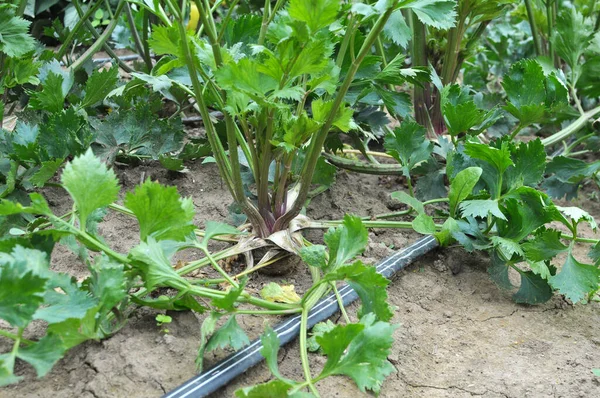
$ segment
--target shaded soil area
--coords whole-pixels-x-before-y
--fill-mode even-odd
[[[559,297],[534,308],[513,303],[509,292],[499,290],[486,275],[488,259],[481,255],[470,255],[456,247],[430,253],[396,276],[389,288],[390,302],[398,308],[393,321],[402,325],[395,331],[395,343],[389,359],[398,370],[383,385],[381,397],[600,397],[600,378],[593,376],[592,368],[600,368],[599,303],[571,306]],[[169,313],[173,320],[166,335],[155,322],[156,310],[140,309],[134,313],[126,326],[114,336],[101,342],[89,342],[71,350],[44,379],[37,380],[32,369],[23,363],[17,363],[17,373],[26,377],[24,382],[0,389],[0,397],[79,397],[83,398],[136,397],[158,397],[193,376],[203,316],[189,312]],[[340,219],[346,211],[367,216],[396,210],[398,205],[390,202],[388,193],[403,189],[402,181],[396,178],[361,175],[340,171],[332,189],[312,200],[307,212],[313,219]],[[192,196],[197,210],[196,222],[201,228],[206,220],[225,220],[228,215],[229,196],[219,179],[214,165],[189,164],[190,173],[174,174],[152,164],[116,170],[126,192],[147,177],[176,187],[183,196]],[[375,229],[370,232],[370,242],[362,261],[374,263],[418,238],[418,234],[408,231]],[[100,232],[116,251],[126,252],[139,241],[136,221],[111,212],[100,226]],[[323,397],[355,397],[364,395],[345,377],[331,377],[317,384]],[[248,287],[258,290],[271,280],[293,283],[300,293],[310,284],[309,274],[301,264],[295,264],[295,273],[279,277],[254,276]],[[231,397],[237,388],[271,380],[269,370],[263,364],[251,369],[212,397]],[[52,260],[53,269],[82,277],[87,273],[75,254],[59,245]],[[285,377],[302,379],[297,341],[279,350],[280,368]],[[245,315],[237,319],[252,340],[263,331],[265,322],[276,323],[279,319]],[[57,213],[68,212],[71,206],[64,192],[48,188],[44,193]],[[578,204],[600,216],[600,204],[587,200],[584,193]],[[215,352],[206,359],[206,366],[213,364],[229,352]],[[310,353],[316,373],[326,358]],[[315,242],[321,239],[322,231],[306,231],[307,238]],[[178,257],[181,262],[197,259],[200,254],[191,252]],[[0,353],[9,350],[10,343],[3,339],[0,343]],[[586,246],[576,252],[578,259],[585,260]],[[349,307],[350,316],[355,319],[358,305]],[[583,229],[583,235],[591,236],[591,231]],[[35,338],[35,327],[28,333]]]

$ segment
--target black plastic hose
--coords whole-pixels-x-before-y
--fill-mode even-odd
[[[249,345],[226,358],[209,370],[189,380],[177,388],[163,396],[163,398],[197,398],[204,397],[225,385],[230,381],[264,359],[260,352],[262,345],[260,339],[256,339]],[[404,268],[423,255],[438,247],[438,243],[433,236],[427,236],[380,262],[376,267],[378,273],[388,278]],[[339,309],[335,295],[333,293],[320,301],[313,307],[308,316],[308,328],[334,315]],[[285,320],[273,328],[280,340],[280,346],[285,345],[296,337],[300,330],[300,315],[296,315]],[[345,284],[338,290],[345,306],[356,300],[359,296],[349,285]]]

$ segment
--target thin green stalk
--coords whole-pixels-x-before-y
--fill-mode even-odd
[[[230,284],[236,289],[239,287],[238,283],[233,280],[218,264],[214,259],[207,248],[203,247],[199,247],[204,253],[206,257],[212,265],[227,281]]]
[[[591,118],[600,113],[600,106],[599,106],[588,111],[583,113],[580,117],[568,126],[556,133],[548,137],[541,140],[542,144],[546,147],[557,143],[562,141],[571,135],[575,133],[585,126]]]
[[[19,339],[19,336],[9,332],[2,329],[0,329],[0,336],[2,336],[15,340]],[[34,341],[21,338],[20,337],[20,342],[25,344],[27,345],[31,345],[37,343]]]
[[[548,45],[548,50],[549,56],[553,64],[555,65],[555,53],[553,44],[551,39],[553,31],[553,4],[554,0],[546,0],[546,11],[547,23],[548,31],[547,29]]]
[[[69,46],[81,28],[102,4],[102,1],[97,1],[94,5],[90,5],[87,10],[83,15],[79,15],[79,19],[73,28],[69,33],[66,38],[57,52],[56,57],[61,60],[65,55],[69,49]]]
[[[25,328],[21,327],[18,330],[17,335],[14,341],[13,347],[10,354],[9,355],[13,358],[13,362],[19,350],[21,339],[22,341],[22,336],[24,332]]]
[[[120,0],[115,11],[115,17],[104,30],[102,34],[98,34],[95,29],[88,20],[84,22],[87,28],[96,39],[96,40],[74,63],[69,66],[70,70],[75,71],[79,69],[97,52],[102,48],[106,51],[108,55],[114,59],[119,65],[123,69],[128,72],[132,72],[133,70],[123,62],[119,58],[114,52],[105,42],[111,37],[113,31],[118,24],[120,14],[124,7],[126,0]],[[83,13],[80,6],[78,8],[78,1],[74,0],[73,4],[76,8],[78,15],[82,16]]]
[[[126,15],[135,46],[138,52],[144,61],[148,72],[152,71],[152,62],[149,53],[145,53],[145,48],[143,44],[135,24],[135,21],[132,12],[131,7],[127,1],[125,8]]]
[[[572,96],[575,103],[576,107],[582,116],[585,112],[578,97],[577,91],[574,85],[575,84],[575,80],[574,71],[572,71],[572,84],[570,85],[571,91]]]
[[[408,229],[412,229],[412,222],[408,221],[382,221],[372,220],[366,221],[366,220],[361,222],[365,227],[370,228],[389,228]],[[314,229],[327,229],[331,227],[337,227],[343,224],[343,220],[320,220],[318,221],[311,221],[307,228]],[[442,229],[442,224],[435,224],[436,229]]]
[[[385,51],[382,40],[380,36],[378,36],[376,41],[376,45],[377,51],[380,56],[382,61],[382,65],[384,68],[387,67],[387,62],[385,54]]]
[[[271,0],[265,0],[265,2],[263,12],[263,17],[262,19],[260,33],[259,31],[258,45],[263,45],[264,43],[265,38],[267,30],[269,17],[271,12]]]
[[[312,382],[312,376],[310,370],[310,365],[308,357],[307,342],[307,337],[308,329],[307,331],[308,316],[310,309],[305,307],[302,312],[299,338],[300,342],[300,352],[302,367],[307,384],[312,393],[317,397],[321,397],[320,396],[318,391]]]
[[[354,33],[356,26],[355,16],[353,13],[349,18],[345,34],[340,45],[340,46],[336,60],[336,66],[341,67],[345,58],[346,53],[350,42],[350,39]]]
[[[362,217],[362,220],[367,221],[375,219],[375,220],[379,219],[380,220],[402,216],[407,215],[415,211],[414,209],[410,208],[406,210],[380,214],[373,216]],[[449,198],[438,198],[427,201],[423,202],[423,206],[439,203],[449,202]]]
[[[334,282],[331,282],[330,285],[332,288],[336,297],[336,299],[338,303],[338,305],[346,323],[350,325],[351,321],[345,309],[342,298]]]
[[[539,56],[543,54],[540,40],[538,31],[533,12],[533,8],[530,0],[525,0],[525,4],[528,18],[532,35],[534,46],[536,56]]]
[[[25,10],[28,3],[28,0],[20,0],[16,11],[16,15],[19,16],[23,16]]]
[[[231,16],[239,0],[233,0],[229,6],[228,11],[225,17],[222,21],[220,28],[220,30],[217,40],[220,44],[226,31],[227,26],[231,19]]]
[[[232,195],[236,198],[232,180],[232,176],[231,167],[225,155],[217,134],[211,121],[209,111],[204,99],[202,86],[198,78],[194,61],[188,45],[187,36],[183,22],[179,24],[179,31],[182,42],[182,48],[185,55],[185,59],[189,72],[195,97],[199,111],[203,119],[207,138],[213,150],[217,165],[219,169],[220,173]]]
[[[414,197],[414,193],[413,189],[412,180],[409,174],[406,178],[407,185],[409,190],[409,195],[412,197]]]
[[[571,152],[574,149],[580,144],[585,141],[594,136],[595,136],[595,133],[590,133],[579,138],[565,148],[565,150],[562,154],[562,156],[568,156]]]
[[[142,37],[141,37],[144,54],[150,59],[150,66],[151,64],[151,55],[149,44],[149,35],[148,37],[149,30],[149,23],[151,14],[144,8],[141,8],[140,12],[142,13]]]
[[[323,152],[322,156],[335,166],[348,170],[366,174],[385,175],[399,175],[402,171],[402,166],[397,164],[378,164],[346,158],[328,153]]]
[[[323,125],[317,133],[312,137],[302,169],[299,182],[300,186],[298,196],[292,207],[281,217],[275,223],[273,230],[278,231],[286,227],[289,223],[300,211],[304,205],[308,195],[318,159],[320,155],[325,141],[336,117],[337,111],[343,103],[346,94],[360,65],[365,57],[370,51],[376,39],[379,35],[396,6],[397,2],[396,0],[385,13],[381,15],[365,39],[357,57],[350,67],[342,84],[333,102],[332,109]]]
[[[565,233],[561,233],[561,238],[573,241],[580,243],[585,243],[596,244],[600,243],[599,239],[588,238],[584,238],[567,234]]]
[[[278,310],[235,310],[234,313],[236,314],[263,315],[287,315],[299,313],[303,311],[303,309],[301,308],[294,308],[296,309]]]
[[[510,139],[513,140],[524,127],[520,122],[510,135]]]

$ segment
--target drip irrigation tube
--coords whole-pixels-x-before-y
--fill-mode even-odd
[[[204,397],[220,388],[233,379],[264,359],[260,352],[262,345],[260,339],[256,339],[249,345],[226,358],[209,370],[189,380],[177,388],[163,396],[163,398],[197,398]],[[438,247],[438,243],[433,236],[427,236],[380,262],[376,267],[378,273],[388,278],[425,254]],[[339,309],[335,295],[331,294],[320,301],[313,307],[308,316],[308,324],[309,328],[335,314]],[[273,328],[280,340],[280,346],[285,345],[297,336],[300,330],[300,315],[296,315],[280,323]],[[349,285],[345,284],[338,290],[344,305],[348,305],[357,299],[358,295]]]

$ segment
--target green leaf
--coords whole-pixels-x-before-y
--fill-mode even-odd
[[[20,57],[33,50],[35,46],[35,41],[28,33],[30,22],[20,17],[15,16],[12,10],[3,7],[0,11],[0,51],[8,56],[15,58]]]
[[[482,173],[482,169],[478,167],[468,167],[457,174],[451,182],[448,196],[449,200],[450,216],[455,217],[459,204],[471,194]]]
[[[465,153],[470,157],[481,160],[489,164],[495,168],[499,174],[503,174],[509,166],[514,164],[511,158],[508,145],[503,141],[500,148],[496,148],[485,144],[469,142],[465,144]]]
[[[268,301],[275,302],[287,303],[291,304],[300,302],[301,299],[295,291],[294,285],[280,285],[274,282],[269,282],[260,292],[261,297]]]
[[[194,211],[191,199],[182,199],[177,192],[177,188],[164,186],[157,182],[147,180],[142,184],[137,186],[134,192],[128,192],[125,197],[124,205],[133,212],[139,222],[140,230],[140,239],[145,242],[150,236],[157,240],[169,240],[182,241],[196,229],[193,223]]]
[[[288,392],[294,385],[281,380],[272,380],[272,381],[240,389],[235,392],[235,396],[239,398],[313,398],[315,397],[311,394],[303,392],[299,392],[292,394],[288,394]]]
[[[57,361],[62,358],[67,349],[63,344],[60,338],[54,335],[47,335],[34,344],[23,348],[20,348],[17,354],[17,357],[27,362],[35,368],[38,377],[44,377],[52,368]]]
[[[493,282],[499,287],[506,290],[510,290],[514,287],[509,277],[509,266],[507,262],[500,258],[499,254],[495,251],[491,251],[491,264],[488,268],[488,274]]]
[[[112,68],[102,71],[95,70],[88,79],[85,86],[85,95],[79,106],[80,108],[84,108],[92,106],[105,99],[105,98],[113,89],[116,85],[118,80],[118,67],[114,66]]]
[[[520,271],[521,279],[521,284],[519,289],[513,296],[514,302],[533,305],[543,303],[549,300],[552,296],[552,290],[547,281],[540,276],[531,271]]]
[[[384,36],[390,40],[394,43],[404,48],[407,48],[410,39],[412,35],[411,31],[405,20],[401,10],[397,9],[390,16],[384,27],[383,32]]]
[[[569,248],[560,241],[561,232],[556,230],[548,229],[535,234],[535,238],[522,244],[522,247],[528,259],[532,261],[542,261],[549,260],[568,249]]]
[[[23,213],[30,214],[51,215],[52,213],[45,199],[38,193],[30,193],[30,199],[31,201],[30,206],[23,206],[21,203],[13,202],[4,199],[0,201],[0,215],[4,216]]]
[[[116,159],[117,155],[122,154],[129,156],[142,155],[151,157],[156,160],[173,152],[179,151],[183,146],[183,128],[179,120],[158,119],[149,104],[144,105],[137,105],[134,109],[126,111],[113,111],[102,121],[92,119],[90,122],[94,129],[96,136],[93,147],[95,154],[111,165]]]
[[[85,154],[77,157],[66,165],[61,178],[62,183],[73,199],[78,211],[80,224],[81,228],[85,230],[85,226],[88,218],[92,212],[99,208],[105,207],[117,200],[119,190],[118,181],[115,174],[112,170],[107,169],[106,165],[94,156],[92,150],[90,148]]]
[[[475,217],[486,218],[490,214],[498,218],[503,220],[507,220],[506,216],[503,214],[498,205],[498,200],[468,200],[460,203],[459,207],[464,218],[465,217]]]
[[[54,176],[63,163],[64,159],[56,159],[53,160],[42,162],[39,170],[29,178],[29,182],[33,184],[36,187],[40,188],[44,186],[46,182]]]
[[[546,77],[541,66],[536,60],[526,59],[513,64],[503,82],[503,86],[508,98],[508,102],[505,109],[518,119],[523,127],[524,126],[543,121],[547,110],[551,110],[555,106],[568,103],[568,93],[566,88],[563,83],[553,74]]]
[[[573,78],[572,84],[576,85],[580,72],[581,65],[579,61],[585,50],[588,46],[592,38],[591,32],[587,28],[582,15],[574,8],[570,9],[564,8],[559,14],[556,19],[556,24],[552,32],[551,41],[557,54],[567,63],[573,72]]]
[[[59,323],[71,318],[84,318],[88,310],[96,306],[97,302],[89,295],[87,291],[80,290],[77,285],[73,283],[68,275],[64,274],[56,274],[48,283],[46,287],[48,290],[44,296],[44,303],[43,307],[39,308],[34,315],[34,319],[40,319],[45,321],[49,324]],[[56,289],[60,289],[60,293]]]
[[[417,232],[422,234],[429,235],[435,234],[436,228],[433,218],[427,214],[423,213],[414,218],[412,222],[412,228]]]
[[[333,330],[316,338],[323,351],[328,357],[324,367],[319,377],[320,378],[335,374],[345,375],[350,377],[354,380],[361,391],[368,389],[378,393],[384,379],[394,371],[394,367],[387,359],[393,343],[393,331],[398,327],[381,321],[375,321],[375,314],[366,314],[359,324],[350,324],[343,326],[337,325]]]
[[[65,90],[63,86],[64,80],[63,76],[52,72],[51,71],[43,84],[43,89],[40,91],[34,91],[30,92],[30,105],[32,109],[43,110],[50,112],[60,112],[64,107],[65,99],[70,89],[70,86]]]
[[[393,313],[387,301],[387,294],[386,287],[391,282],[377,272],[375,267],[364,265],[361,261],[357,261],[351,265],[338,268],[336,271],[327,274],[322,278],[326,281],[333,281],[344,280],[354,289],[361,299],[362,307],[360,312],[362,315],[372,313],[381,321],[388,321],[392,318]]]
[[[455,26],[455,19],[457,15],[456,10],[456,1],[450,0],[414,0],[412,1],[403,1],[399,8],[410,8],[416,15],[423,24],[431,26],[435,28],[445,30]]]
[[[407,122],[405,121],[392,132],[386,135],[384,143],[385,150],[399,162],[403,165],[403,174],[410,179],[410,171],[418,164],[426,160],[430,157],[433,150],[433,144],[426,139],[425,134],[425,129],[420,125],[415,122]]]
[[[14,357],[9,354],[5,354],[0,356],[0,387],[1,387],[18,382],[24,378],[21,376],[18,377],[13,374],[14,361]]]
[[[37,143],[45,158],[60,158],[64,159],[85,153],[89,147],[93,139],[89,126],[88,121],[84,119],[82,115],[77,114],[75,107],[71,107],[60,112],[51,114],[46,122],[40,125],[40,130]]]
[[[368,232],[359,217],[346,214],[342,225],[336,228],[330,228],[325,234],[323,239],[329,249],[329,256],[328,269],[334,269],[345,264],[359,254],[363,252],[368,242]]]
[[[99,312],[105,314],[109,312],[128,296],[127,280],[125,274],[124,266],[110,260],[106,257],[100,257],[90,268],[91,275],[87,281],[87,285],[90,292],[98,301],[99,305]]]
[[[492,236],[490,239],[498,252],[502,253],[503,257],[510,260],[515,254],[520,257],[524,255],[523,250],[520,245],[517,241],[506,238],[499,236]]]
[[[574,303],[583,301],[587,295],[592,293],[598,289],[600,280],[600,269],[593,265],[585,264],[578,262],[570,252],[564,264],[557,275],[550,277],[549,282],[552,288],[556,289],[562,294]]]
[[[241,280],[237,289],[232,287],[228,292],[223,298],[216,298],[212,300],[212,304],[216,307],[224,310],[229,312],[234,311],[235,307],[234,306],[237,300],[243,291],[246,283],[247,283],[248,279],[246,278]]]
[[[321,269],[324,269],[327,265],[327,254],[325,246],[321,245],[311,245],[313,246],[303,247],[300,251],[300,255],[302,259],[307,265]]]
[[[263,357],[264,357],[268,367],[272,374],[278,379],[288,382],[290,381],[282,377],[279,371],[278,366],[278,354],[280,343],[280,341],[277,335],[270,326],[267,325],[264,333],[260,337],[262,345],[260,352]]]
[[[223,326],[216,331],[207,342],[205,352],[209,352],[218,348],[223,349],[229,346],[236,350],[236,351],[250,343],[248,337],[238,324],[234,316],[232,315]]]
[[[162,295],[155,299],[141,299],[131,295],[131,301],[140,306],[145,306],[162,310],[183,311],[191,310],[201,314],[205,312],[207,308],[199,304],[191,294],[184,294],[179,298]]]
[[[465,154],[476,160],[476,164],[483,169],[481,178],[488,186],[490,195],[496,196],[501,192],[502,188],[499,183],[505,171],[513,164],[508,143],[503,140],[498,148],[484,144],[469,142],[465,144]]]
[[[600,161],[597,161],[589,163],[581,160],[562,156],[556,156],[547,164],[547,173],[554,174],[563,182],[577,182],[587,177],[591,177],[594,174],[600,171]]]
[[[182,290],[189,289],[189,283],[175,272],[171,264],[170,258],[174,253],[173,241],[157,241],[150,235],[146,241],[141,243],[130,251],[129,256],[133,261],[132,265],[143,273],[143,278],[145,286],[149,291],[155,287],[160,286],[167,286]]]
[[[457,84],[453,84],[444,87],[440,93],[441,97],[440,105],[442,112],[448,131],[451,136],[456,136],[461,133],[471,133],[472,128],[479,125],[484,122],[489,112],[479,108],[474,102],[474,98],[470,94],[470,88],[461,86]],[[476,129],[475,133],[479,132]]]
[[[46,284],[48,279],[39,275],[39,269],[47,268],[47,259],[43,264],[39,263],[43,257],[38,259],[38,263],[33,263],[17,254],[25,252],[13,251],[12,256],[4,256],[0,258],[0,319],[4,319],[12,325],[16,327],[25,328],[33,319],[33,315],[44,301],[43,295],[46,290]]]
[[[592,247],[588,253],[588,257],[591,258],[595,265],[598,266],[600,262],[600,241],[593,246]]]
[[[523,185],[530,186],[536,186],[543,177],[546,166],[546,154],[545,149],[539,137],[526,143],[522,142],[517,146],[511,144],[511,156],[514,166],[509,167],[506,171],[506,182],[510,190]]]
[[[227,224],[218,222],[211,221],[207,221],[205,225],[205,230],[202,245],[206,248],[210,240],[217,236],[228,235],[238,235],[243,233],[236,228]]]
[[[576,225],[583,221],[588,222],[591,228],[594,232],[597,230],[597,225],[595,220],[593,216],[592,216],[587,212],[577,207],[569,207],[555,206],[561,213],[570,218],[572,222]],[[569,225],[567,221],[565,225]]]
[[[460,231],[458,224],[454,218],[450,217],[443,223],[441,230],[435,233],[434,235],[441,247],[446,247],[453,242],[453,234]]]
[[[311,106],[314,120],[323,125],[329,117],[333,109],[334,101],[325,101],[318,99],[312,102]],[[348,132],[353,126],[352,118],[353,112],[352,108],[346,107],[342,104],[336,113],[332,125],[344,132]]]
[[[216,312],[211,312],[203,321],[200,329],[201,333],[200,343],[195,363],[197,372],[201,372],[203,369],[203,362],[205,353],[206,345],[208,341],[210,336],[214,333],[216,326],[217,322],[223,314]]]
[[[340,7],[340,2],[336,0],[291,0],[289,4],[288,11],[290,17],[296,20],[305,22],[313,33],[333,23],[337,18]]]
[[[311,352],[315,352],[320,351],[320,346],[316,339],[317,337],[321,337],[324,334],[332,330],[336,326],[330,319],[325,322],[319,322],[313,327],[311,331],[311,336],[307,340],[307,349]]]
[[[425,212],[423,203],[422,202],[403,191],[397,191],[390,194],[391,198],[396,200],[402,203],[406,204],[415,210],[419,215]]]

